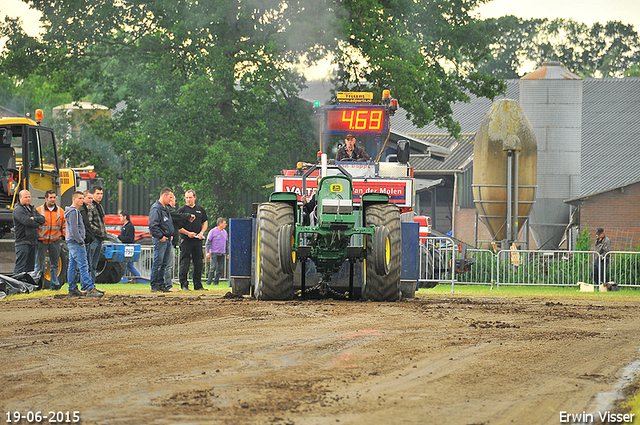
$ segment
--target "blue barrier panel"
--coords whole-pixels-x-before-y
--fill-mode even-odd
[[[408,285],[411,284],[413,288],[417,289],[419,274],[419,224],[414,222],[401,222],[402,236],[402,264],[401,279],[403,290],[403,297],[413,298],[414,294],[405,294],[405,292],[410,292]]]
[[[115,261],[116,262],[136,262],[139,258],[141,254],[141,249],[139,244],[130,244],[108,243],[103,243],[103,252],[106,259]]]
[[[229,226],[230,250],[230,285],[234,293],[245,295],[249,293],[251,279],[252,261],[252,219],[229,219]]]

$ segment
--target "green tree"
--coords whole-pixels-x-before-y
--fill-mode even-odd
[[[507,79],[516,79],[522,76],[518,74],[519,67],[520,69],[529,57],[536,46],[536,40],[546,19],[536,19],[526,20],[512,15],[497,18],[499,19],[491,18],[486,20],[486,25],[494,31],[500,33],[495,43],[491,44],[491,56],[485,61],[480,63],[480,71],[486,74]]]
[[[640,40],[637,33],[632,25],[626,25],[617,21],[611,21],[604,24],[596,23],[590,27],[572,20],[556,19],[544,23],[539,34],[537,48],[531,51],[529,58],[539,64],[547,60],[558,60],[575,73],[584,77],[621,77],[629,69],[640,62]]]
[[[337,78],[340,88],[372,87],[379,94],[382,88],[390,88],[418,125],[434,121],[456,134],[460,127],[452,120],[450,104],[474,94],[491,98],[505,86],[496,78],[480,75],[473,63],[489,54],[485,25],[468,14],[480,1],[348,0],[293,1],[289,0],[213,0],[201,3],[190,0],[125,0],[113,3],[94,0],[45,1],[29,0],[35,8],[42,11],[45,32],[40,42],[25,35],[14,21],[2,28],[11,40],[0,59],[0,70],[13,78],[44,75],[54,91],[68,95],[73,100],[87,99],[118,109],[112,120],[91,122],[91,133],[66,138],[65,153],[74,161],[93,162],[101,174],[110,173],[132,180],[143,177],[161,176],[169,185],[196,189],[200,201],[219,215],[241,216],[240,194],[258,190],[273,181],[273,174],[299,160],[314,161],[317,136],[311,107],[296,97],[306,81],[296,70],[302,57],[305,66],[331,54],[341,65]],[[94,140],[95,152],[87,148],[87,140]],[[362,58],[365,66],[352,66],[357,58]],[[120,161],[104,160],[113,156]]]
[[[596,23],[590,27],[572,20],[558,19],[533,19],[527,20],[513,16],[504,16],[497,19],[489,19],[485,22],[495,31],[501,32],[497,42],[491,45],[492,54],[490,59],[480,65],[480,70],[486,74],[508,78],[518,78],[523,75],[518,73],[522,66],[533,61],[538,67],[546,61],[559,61],[571,71],[583,77],[621,77],[632,72],[640,63],[640,40],[632,25],[627,25],[614,21],[604,24]]]

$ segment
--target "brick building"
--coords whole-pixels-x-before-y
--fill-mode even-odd
[[[604,229],[607,235],[612,241],[612,249],[620,251],[637,251],[640,247],[640,180],[638,182],[576,199],[567,201],[569,203],[579,208],[580,216],[579,230],[587,229],[590,235],[595,236],[595,230],[600,227]]]

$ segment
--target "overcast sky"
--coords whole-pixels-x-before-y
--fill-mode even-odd
[[[528,0],[494,0],[480,7],[477,11],[481,18],[498,17],[506,15],[513,15],[525,18],[554,18],[559,17],[585,23],[590,25],[596,22],[604,23],[611,20],[619,20],[626,24],[633,24],[636,31],[640,31],[640,0],[538,0],[534,1]],[[5,15],[22,17],[26,31],[32,35],[38,32],[40,14],[30,9],[28,5],[19,0],[0,0],[0,15],[4,21]]]
[[[524,18],[561,18],[570,19],[590,25],[596,22],[605,23],[609,21],[621,21],[626,24],[633,24],[636,31],[640,31],[640,0],[538,0],[534,1],[524,0],[494,0],[477,9],[481,18],[499,17],[506,15],[513,15]]]

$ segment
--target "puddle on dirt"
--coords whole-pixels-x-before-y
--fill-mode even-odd
[[[615,401],[619,400],[623,398],[623,390],[634,382],[634,380],[640,375],[640,359],[638,359],[623,368],[621,376],[615,384],[613,389],[610,391],[600,393],[595,396],[594,400],[591,404],[589,411],[592,412],[593,417],[597,420],[599,412],[604,412],[613,410]],[[593,424],[595,422],[588,422],[589,425]]]

